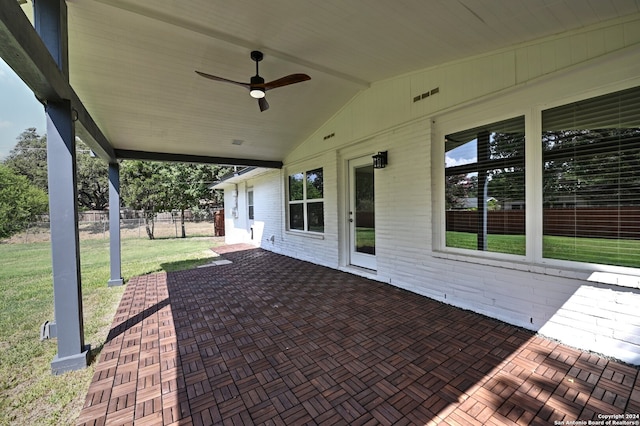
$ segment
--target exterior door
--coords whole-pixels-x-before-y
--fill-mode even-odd
[[[360,267],[373,270],[377,269],[375,253],[376,253],[375,240],[375,200],[374,171],[371,157],[367,156],[349,161],[350,199],[348,217],[350,241],[350,264]]]
[[[248,223],[250,235],[250,239],[254,241],[254,193],[253,188],[249,188],[247,192],[247,199],[248,219]]]

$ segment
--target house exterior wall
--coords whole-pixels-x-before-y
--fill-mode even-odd
[[[640,270],[590,267],[542,259],[536,238],[527,238],[527,256],[487,256],[449,251],[443,247],[444,152],[442,136],[452,129],[457,130],[522,114],[527,119],[527,135],[541,134],[537,119],[542,109],[584,98],[640,85],[640,15],[601,25],[383,81],[362,92],[286,157],[283,171],[273,171],[242,183],[254,188],[256,222],[263,222],[263,232],[256,245],[282,254],[369,277],[447,303],[530,329],[577,347],[601,353],[640,365]],[[348,225],[348,160],[388,150],[389,164],[385,169],[375,170],[376,246],[377,271],[367,271],[349,266]],[[323,167],[325,231],[321,236],[287,231],[286,187],[288,174],[319,167]],[[247,242],[241,218],[227,220],[227,242]],[[527,206],[540,205],[542,191],[534,173],[527,176]],[[535,235],[542,222],[535,209],[527,209],[527,235]],[[232,213],[228,203],[233,199],[225,190],[225,212]],[[528,148],[527,155],[536,157],[536,151]]]

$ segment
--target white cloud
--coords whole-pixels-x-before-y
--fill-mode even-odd
[[[477,162],[477,157],[469,158],[454,158],[447,155],[445,158],[445,163],[446,167],[451,167],[475,163]]]
[[[8,128],[12,127],[13,123],[11,121],[5,120],[0,120],[0,129],[4,128]]]

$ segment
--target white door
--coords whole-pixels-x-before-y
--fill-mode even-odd
[[[250,238],[252,240],[254,240],[254,193],[253,188],[249,188],[247,192],[247,197],[248,223]]]
[[[371,155],[349,161],[349,207],[348,218],[350,242],[350,264],[360,267],[373,270],[377,269],[375,253],[375,199],[374,172]]]

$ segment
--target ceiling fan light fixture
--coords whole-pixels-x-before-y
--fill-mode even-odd
[[[251,97],[258,99],[265,97],[265,91],[264,87],[264,79],[258,75],[251,77],[250,88],[250,93]]]
[[[264,89],[260,88],[251,88],[250,93],[251,97],[258,99],[266,97],[265,96],[265,94]]]

